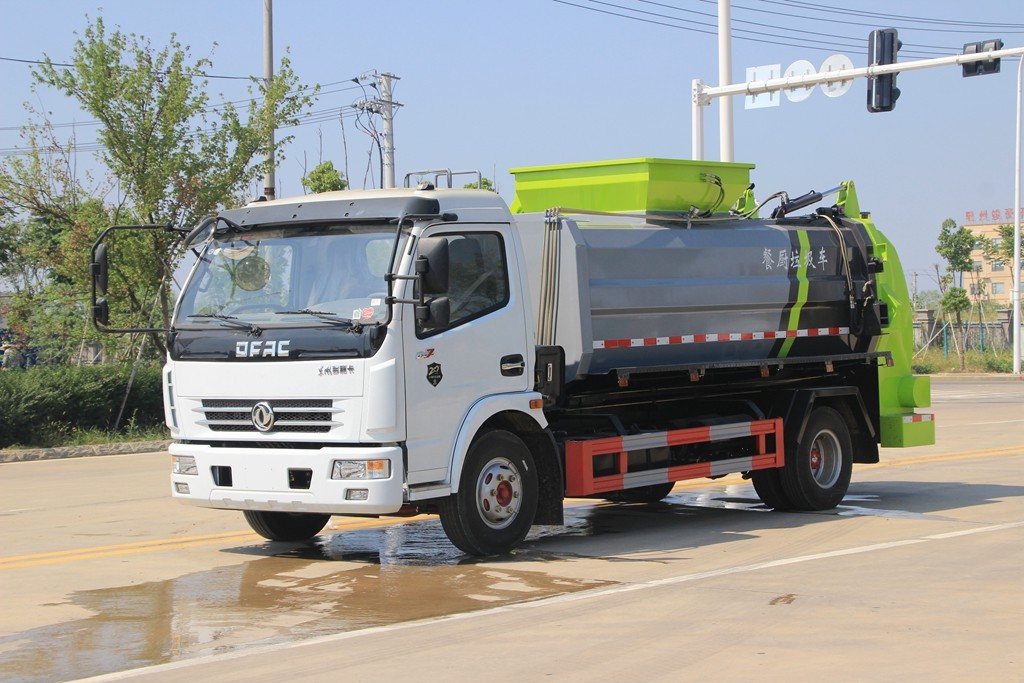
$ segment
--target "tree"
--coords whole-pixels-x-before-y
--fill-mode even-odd
[[[481,177],[480,183],[472,182],[464,185],[464,189],[482,189],[495,192],[494,186],[491,180],[485,177]]]
[[[304,188],[308,188],[308,192],[315,193],[342,190],[346,189],[348,184],[343,174],[336,170],[332,161],[328,160],[320,163],[308,174],[302,178],[302,184]]]
[[[959,226],[951,219],[946,219],[943,223],[939,234],[936,252],[946,260],[946,275],[939,277],[939,284],[942,295],[940,306],[948,321],[950,316],[954,317],[953,335],[961,369],[965,369],[966,334],[963,328],[962,314],[971,308],[971,301],[963,285],[964,273],[970,271],[972,266],[971,254],[977,240],[972,232],[965,227]]]
[[[996,228],[998,237],[993,239],[981,238],[981,246],[987,257],[994,260],[1000,260],[1007,264],[1012,264],[1013,260],[1014,236],[1014,226],[1009,224],[1000,225]]]
[[[96,155],[106,177],[97,185],[87,176],[84,183],[74,169],[74,137],[67,144],[59,141],[46,114],[33,111],[34,119],[23,130],[27,154],[0,164],[0,200],[17,211],[21,221],[48,236],[48,244],[34,253],[33,266],[45,279],[43,299],[61,302],[77,315],[80,334],[86,337],[85,303],[89,289],[87,255],[98,232],[111,223],[144,223],[185,227],[234,202],[247,186],[283,158],[280,150],[292,139],[285,136],[271,144],[273,129],[296,124],[298,115],[311,105],[311,90],[300,86],[285,57],[270,84],[253,77],[245,116],[231,102],[210,106],[205,74],[212,65],[210,58],[194,59],[172,34],[167,46],[157,51],[145,37],[115,31],[108,33],[101,17],[88,25],[75,45],[69,66],[57,65],[47,57],[33,73],[38,87],[51,88],[73,99],[98,122]],[[169,231],[156,235],[120,235],[112,245],[111,300],[127,304],[118,319],[128,326],[170,326],[172,276],[181,255],[180,233]],[[30,307],[15,316],[36,339],[67,335],[65,329],[54,329]],[[104,201],[116,187],[116,202]],[[156,348],[163,352],[161,339],[153,337]],[[273,153],[270,162],[261,158],[269,150]]]

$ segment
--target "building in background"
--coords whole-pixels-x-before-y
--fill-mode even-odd
[[[972,251],[972,272],[965,275],[965,286],[972,299],[979,299],[995,304],[999,307],[1010,307],[1012,287],[1012,262],[998,257],[990,257],[980,245]],[[965,212],[963,225],[972,231],[979,239],[983,238],[992,242],[997,246],[1000,239],[999,226],[1014,223],[1013,208],[999,209],[992,208]],[[1024,222],[1024,208],[1020,219]]]

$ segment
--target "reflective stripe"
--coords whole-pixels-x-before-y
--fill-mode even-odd
[[[803,337],[846,336],[850,333],[849,327],[832,327],[789,330],[749,332],[714,333],[689,335],[624,339],[595,340],[592,347],[596,350],[622,348],[633,348],[651,346],[663,346],[723,342],[757,341]]]

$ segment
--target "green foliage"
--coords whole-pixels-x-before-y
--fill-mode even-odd
[[[970,308],[972,305],[967,293],[962,287],[948,287],[940,301],[940,305],[941,309],[944,313],[957,315],[958,316]]]
[[[1012,355],[1006,352],[998,353],[987,351],[983,353],[973,349],[964,354],[964,363],[962,367],[959,358],[954,352],[947,358],[940,346],[917,352],[913,362],[913,370],[915,374],[956,373],[960,372],[973,373],[1012,373]]]
[[[927,309],[936,310],[940,308],[941,294],[938,290],[924,290],[915,295],[913,303],[915,309]]]
[[[131,368],[120,364],[84,367],[41,367],[18,371],[0,371],[0,449],[15,444],[25,446],[50,446],[81,430],[111,430],[124,397]],[[143,365],[138,368],[122,421],[137,429],[159,425],[163,420],[161,373],[160,367]]]
[[[971,270],[972,264],[971,253],[975,246],[977,239],[969,229],[958,225],[951,219],[945,219],[941,227],[936,248],[936,252],[945,259],[948,273],[939,280],[942,296],[940,307],[947,317],[951,315],[955,318],[954,341],[961,369],[965,369],[965,339],[961,330],[962,314],[972,306],[967,293],[963,288],[963,274]]]
[[[951,219],[946,219],[943,223],[939,234],[936,252],[947,262],[947,271],[959,276],[955,283],[961,287],[963,283],[962,274],[971,270],[971,252],[974,248],[976,238],[970,230],[963,226],[959,226]]]
[[[280,150],[292,139],[287,136],[272,142],[274,129],[295,124],[300,113],[311,105],[311,90],[300,86],[287,58],[283,59],[269,85],[253,77],[247,111],[242,113],[230,102],[211,107],[204,75],[213,65],[209,58],[194,59],[172,34],[165,48],[157,50],[145,37],[107,30],[102,18],[88,24],[75,44],[69,66],[55,64],[47,57],[34,72],[37,88],[50,88],[76,101],[87,114],[98,121],[99,159],[107,177],[99,184],[75,171],[74,140],[61,141],[46,114],[28,109],[35,117],[21,131],[26,154],[0,161],[0,203],[11,211],[0,219],[0,275],[17,294],[9,319],[23,341],[39,349],[42,363],[69,363],[83,342],[103,342],[108,356],[129,357],[140,339],[122,340],[107,336],[101,339],[88,323],[86,313],[89,291],[88,253],[97,235],[110,224],[142,223],[185,227],[224,207],[234,205],[247,186],[283,158]],[[111,244],[110,294],[114,327],[168,327],[173,306],[172,275],[181,256],[181,232],[165,231],[119,235]],[[153,335],[153,353],[163,353],[162,340]],[[104,202],[116,186],[117,205]],[[273,161],[263,160],[269,149]]]
[[[1000,260],[1008,264],[1012,264],[1013,260],[1014,234],[1014,226],[1010,224],[1004,224],[997,227],[998,238],[994,239],[981,238],[981,246],[988,258],[994,260]]]
[[[339,171],[335,169],[333,162],[328,160],[321,163],[317,166],[308,174],[302,178],[302,185],[308,189],[312,193],[316,193],[343,190],[347,188],[348,184],[343,175]]]
[[[983,360],[984,366],[987,372],[1008,373],[1013,373],[1013,360],[1012,355],[992,355],[986,354]]]
[[[472,182],[464,185],[464,189],[482,189],[494,192],[495,190],[493,183],[489,178],[482,177],[480,183]]]

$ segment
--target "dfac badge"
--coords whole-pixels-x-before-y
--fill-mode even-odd
[[[427,373],[426,377],[429,383],[436,387],[443,379],[442,369],[440,364],[436,363],[432,363],[427,366]]]

